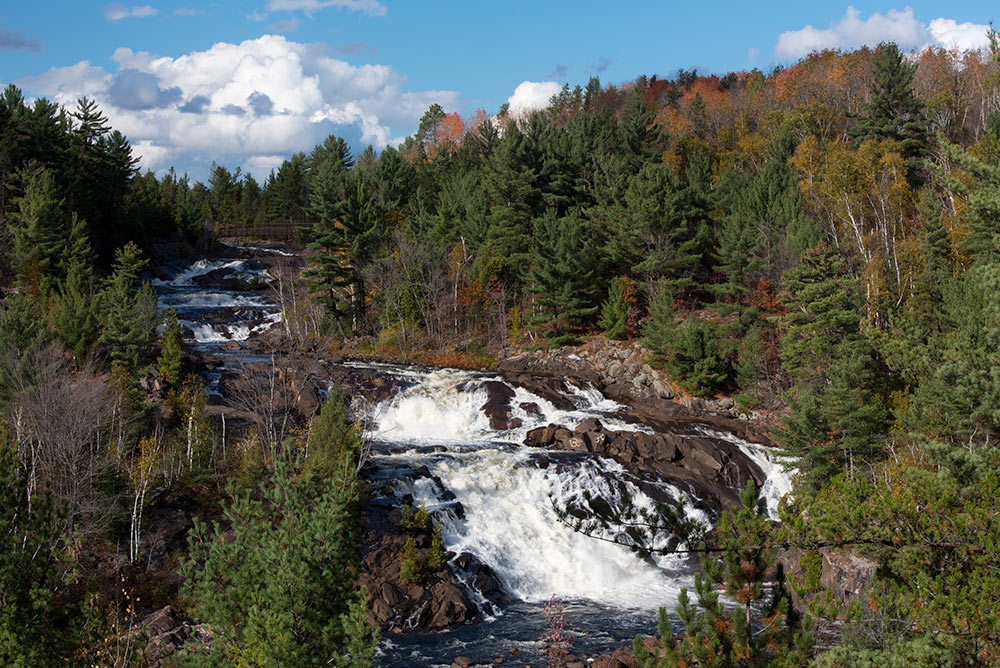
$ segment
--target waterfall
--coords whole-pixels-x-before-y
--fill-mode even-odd
[[[232,341],[245,341],[255,334],[265,331],[283,318],[280,310],[268,296],[252,292],[199,287],[197,278],[219,270],[226,270],[223,279],[254,280],[272,280],[266,269],[254,268],[251,261],[240,259],[200,259],[180,269],[169,280],[153,279],[152,283],[158,292],[159,308],[164,309],[172,308],[178,313],[178,321],[183,331],[188,332],[189,340],[199,344],[217,344]]]
[[[765,477],[765,480],[759,491],[759,497],[764,501],[769,519],[778,519],[778,506],[782,497],[791,493],[794,476],[797,472],[794,459],[776,453],[765,446],[747,441],[732,434],[700,426],[698,432],[706,436],[733,443],[752,461],[758,466]]]
[[[572,427],[588,417],[597,417],[610,429],[637,428],[621,421],[612,413],[620,407],[592,388],[566,387],[565,397],[575,404],[575,409],[563,410],[523,388],[512,387],[511,417],[522,420],[520,427],[504,431],[492,429],[481,408],[488,398],[486,383],[503,381],[497,375],[451,370],[438,370],[407,377],[416,382],[374,409],[372,438],[382,447],[378,459],[427,468],[432,477],[400,478],[396,494],[410,494],[437,517],[448,550],[471,553],[493,569],[510,595],[525,602],[543,602],[553,596],[566,600],[586,600],[613,607],[650,610],[673,602],[681,587],[690,585],[688,560],[673,554],[646,561],[625,546],[609,542],[621,533],[619,528],[608,527],[600,537],[584,535],[561,521],[558,509],[585,506],[587,497],[600,499],[605,508],[620,509],[627,505],[653,511],[656,503],[639,489],[629,472],[612,460],[577,454],[563,456],[521,446],[525,431],[551,422]],[[684,491],[662,484],[667,495],[686,502],[688,516],[708,525],[708,515],[693,508]],[[449,511],[457,503],[464,509],[460,515]],[[542,469],[537,459],[552,459]],[[531,403],[532,411],[520,407]]]

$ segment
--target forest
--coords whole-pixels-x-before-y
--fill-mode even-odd
[[[313,644],[339,648],[334,665],[369,665],[375,641],[354,586],[360,438],[336,400],[281,442],[258,444],[257,455],[215,453],[200,380],[187,365],[180,328],[160,316],[145,268],[154,244],[168,239],[197,247],[223,226],[246,232],[283,222],[300,231],[309,265],[301,277],[309,295],[284,313],[295,339],[340,352],[486,367],[515,352],[571,345],[595,336],[641,341],[674,382],[692,396],[733,396],[741,412],[766,415],[784,452],[799,459],[794,498],[785,498],[780,528],[753,526],[749,545],[796,545],[815,557],[820,546],[847,546],[879,564],[865,601],[852,606],[835,647],[804,659],[800,637],[753,636],[730,622],[702,626],[686,608],[690,642],[644,666],[696,665],[951,666],[1000,665],[1000,449],[1000,46],[993,32],[991,51],[959,53],[933,48],[905,55],[892,43],[847,52],[819,51],[788,67],[707,75],[695,71],[563,88],[544,110],[518,117],[481,111],[465,119],[434,104],[402,144],[354,153],[336,136],[289,158],[262,183],[240,170],[214,164],[206,184],[175,173],[139,173],[130,143],[89,99],[68,110],[43,99],[29,103],[13,85],[0,96],[0,628],[0,660],[7,665],[128,665],[142,656],[125,638],[123,618],[141,594],[155,598],[158,584],[143,579],[140,532],[146,493],[174,487],[221,508],[259,552],[211,538],[210,524],[196,527],[181,589],[184,604],[219,631],[211,653],[188,658],[213,665],[314,665]],[[279,545],[308,545],[323,521],[344,527],[324,558],[341,566],[302,583],[296,607],[256,620],[237,612],[288,583],[263,584],[268,558],[288,560],[282,571],[295,575],[315,565]],[[798,588],[810,617],[828,617],[829,599],[817,577]],[[163,402],[148,402],[145,387],[153,370],[167,388]],[[209,583],[233,581],[228,601]],[[698,588],[707,610],[713,592]]]

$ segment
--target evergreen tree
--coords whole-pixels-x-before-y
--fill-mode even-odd
[[[852,131],[852,135],[861,142],[873,139],[890,139],[899,143],[904,156],[912,161],[926,155],[929,141],[928,132],[923,114],[923,105],[913,92],[912,83],[916,65],[908,63],[894,41],[878,45],[872,65],[872,78],[870,86],[871,101],[865,103],[863,111]]]
[[[951,278],[952,247],[942,221],[938,195],[930,189],[922,194],[918,209],[921,223],[919,234],[919,256],[920,266],[915,275],[911,292],[906,300],[894,314],[891,329],[883,334],[880,341],[880,348],[884,353],[890,366],[902,376],[912,388],[937,371],[940,361],[941,335],[952,326],[949,309],[950,297],[956,293]]]
[[[677,325],[675,321],[674,300],[674,291],[669,284],[661,280],[655,285],[649,305],[649,316],[642,328],[644,346],[653,354],[654,361],[663,364],[670,358],[673,341],[676,335]]]
[[[358,487],[353,478],[340,485],[320,484],[309,475],[297,475],[289,463],[279,457],[269,480],[261,484],[260,495],[238,494],[222,506],[230,530],[216,524],[211,530],[197,519],[189,537],[189,550],[180,570],[186,581],[183,594],[191,602],[193,616],[210,624],[214,633],[210,649],[193,652],[184,660],[187,665],[222,666],[266,665],[297,666],[331,665],[346,668],[370,667],[377,635],[365,618],[365,595],[357,589],[359,535],[356,514]]]
[[[306,167],[306,156],[299,152],[283,162],[276,173],[272,172],[266,184],[265,193],[268,220],[278,221],[301,222],[306,220],[306,212],[311,203],[309,180]]]
[[[342,322],[342,316],[350,312],[356,329],[365,322],[365,295],[362,270],[373,257],[384,232],[384,211],[380,209],[368,187],[368,177],[363,170],[353,169],[345,174],[328,160],[321,168],[310,203],[310,213],[316,220],[310,232],[309,249],[315,253],[310,257],[310,266],[303,274],[312,282],[312,291],[334,320],[343,339],[347,337]]]
[[[715,287],[716,293],[744,302],[750,290],[762,278],[766,278],[773,284],[779,284],[785,269],[797,258],[798,254],[819,240],[815,227],[802,210],[797,176],[787,162],[789,153],[778,148],[759,173],[753,174],[728,172],[719,189],[719,199],[728,212],[717,229],[716,270],[725,276],[726,282]],[[803,230],[809,228],[803,246],[799,240]]]
[[[963,237],[961,243],[962,249],[967,252],[973,261],[997,257],[1000,251],[995,241],[996,236],[1000,234],[1000,155],[993,159],[976,156],[971,152],[953,144],[945,144],[946,155],[956,163],[964,173],[966,178],[947,178],[947,184],[951,192],[966,199],[969,212],[965,220]]]
[[[313,418],[310,428],[307,445],[307,453],[304,464],[305,471],[322,479],[331,479],[334,484],[341,484],[345,480],[351,480],[357,470],[362,448],[362,438],[359,428],[351,420],[346,399],[341,391],[335,388],[329,392],[318,414]]]
[[[160,353],[156,363],[161,378],[168,388],[179,387],[183,374],[183,359],[185,348],[182,334],[175,310],[171,309],[166,313],[166,328],[161,340]]]
[[[695,318],[690,318],[674,332],[664,366],[674,381],[694,395],[707,395],[725,383],[728,377],[728,367],[714,327]]]
[[[679,291],[683,292],[692,288],[701,272],[710,237],[710,231],[705,204],[694,191],[684,186],[668,167],[662,164],[650,164],[643,168],[630,183],[625,194],[627,209],[622,222],[625,226],[616,237],[615,243],[639,250],[638,263],[631,268],[633,272],[650,280],[664,278]]]
[[[19,275],[30,291],[47,293],[65,278],[64,259],[69,228],[64,198],[60,195],[52,172],[36,163],[19,171],[24,194],[14,201],[18,208],[14,229],[14,265]]]
[[[531,249],[532,264],[526,278],[527,287],[533,295],[534,312],[529,322],[542,330],[554,345],[564,345],[576,340],[576,335],[598,308],[595,302],[593,279],[597,262],[590,251],[587,222],[573,214],[559,219],[551,209],[546,215],[536,220],[534,225],[535,231]]]
[[[655,113],[645,99],[646,85],[644,81],[639,83],[629,92],[622,110],[620,120],[621,134],[624,144],[623,149],[631,165],[632,173],[637,173],[644,165],[659,162],[667,144],[667,136],[662,127],[655,123]]]
[[[788,275],[787,315],[781,320],[787,331],[781,347],[782,367],[794,382],[785,396],[792,413],[785,419],[781,437],[784,445],[802,461],[807,486],[817,486],[834,473],[845,470],[852,475],[858,465],[880,458],[888,425],[886,369],[871,343],[859,329],[861,300],[857,281],[848,276],[840,258],[826,244],[804,253],[800,263]]]
[[[913,411],[923,432],[957,447],[971,447],[973,443],[992,444],[1000,435],[1000,379],[996,371],[1000,362],[1000,308],[995,297],[1000,287],[1000,262],[982,262],[969,269],[959,284],[948,292],[945,318],[952,324],[944,334],[937,338],[929,354],[932,360],[915,393]]]
[[[612,280],[609,288],[607,300],[603,303],[601,312],[602,316],[599,323],[602,329],[609,338],[616,339],[625,339],[628,333],[628,321],[632,308],[630,301],[631,293],[634,289],[634,285],[623,276]]]
[[[0,365],[0,415],[7,415],[17,390],[32,384],[32,352],[40,350],[53,344],[51,334],[46,326],[39,301],[22,294],[15,294],[8,298],[4,308],[0,308],[0,359],[7,362]]]
[[[807,664],[812,654],[811,621],[797,613],[791,603],[791,594],[771,543],[774,539],[767,519],[759,510],[756,490],[751,480],[740,494],[740,506],[722,513],[716,531],[720,557],[710,554],[701,559],[704,576],[696,574],[697,607],[692,604],[686,589],[682,589],[676,610],[684,627],[685,636],[679,640],[674,634],[664,608],[660,609],[659,631],[661,647],[649,653],[638,636],[634,643],[634,658],[645,668],[678,668],[695,665],[702,668],[773,667],[793,668]],[[734,608],[724,605],[716,588],[721,586],[738,605]],[[776,565],[776,574],[772,582],[770,572]]]
[[[532,229],[532,220],[536,210],[540,192],[536,183],[537,172],[529,153],[528,140],[513,120],[507,124],[502,140],[485,165],[483,183],[489,207],[486,241],[490,256],[499,260],[501,264],[497,277],[517,285],[528,266]],[[489,278],[480,271],[478,278],[484,282]]]
[[[89,263],[77,260],[69,266],[66,279],[55,294],[51,304],[50,319],[54,328],[67,349],[73,353],[74,358],[78,364],[82,363],[97,341],[98,337],[93,288],[94,280],[93,273]],[[89,255],[89,245],[87,249]]]
[[[101,330],[99,342],[109,348],[112,366],[119,366],[133,376],[147,364],[153,346],[158,318],[156,297],[148,281],[139,283],[138,275],[146,263],[138,247],[130,243],[117,251],[113,269],[97,298]]]

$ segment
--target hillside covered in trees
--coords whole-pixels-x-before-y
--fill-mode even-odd
[[[183,343],[176,325],[157,335],[156,299],[143,277],[143,252],[164,238],[204,244],[218,226],[237,226],[248,236],[271,222],[294,223],[307,241],[306,301],[323,316],[298,323],[304,337],[331,349],[405,356],[424,350],[470,365],[527,349],[572,344],[594,335],[641,340],[676,383],[695,396],[732,395],[742,411],[774,415],[776,440],[799,461],[800,474],[775,542],[792,543],[812,554],[823,545],[847,546],[877,562],[877,578],[850,612],[839,645],[814,660],[821,666],[1000,665],[1000,556],[998,516],[1000,408],[1000,52],[988,53],[954,53],[932,48],[910,57],[891,44],[848,52],[820,51],[787,68],[706,76],[693,71],[611,85],[566,86],[544,110],[520,117],[479,113],[468,119],[431,106],[414,135],[397,146],[354,154],[338,136],[288,159],[264,181],[217,164],[204,184],[174,174],[137,173],[129,143],[87,99],[67,110],[40,99],[29,106],[13,86],[0,97],[0,479],[5,500],[0,507],[0,659],[15,665],[40,665],[107,652],[126,601],[115,598],[119,577],[138,587],[142,572],[107,556],[138,541],[144,495],[151,485],[184,485],[217,499],[228,476],[255,488],[261,462],[218,462],[200,426],[205,393],[181,361]],[[373,643],[342,580],[327,584],[346,598],[339,607],[284,646],[323,638],[363,662]],[[265,510],[301,503],[317,467],[275,457],[276,500],[256,510],[238,493],[225,512],[260,528]],[[263,647],[192,580],[185,591],[200,612],[232,626],[232,648]],[[344,485],[311,508],[350,525],[357,481],[343,472]],[[170,391],[162,408],[143,401],[141,381],[154,366]],[[345,472],[357,454],[351,437],[340,433],[324,451]],[[810,614],[824,616],[825,595],[816,578],[800,586]],[[755,666],[780,658],[775,646],[754,646]],[[350,564],[348,539],[331,558]]]

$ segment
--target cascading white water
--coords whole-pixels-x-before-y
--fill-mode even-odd
[[[170,280],[153,279],[152,283],[159,292],[159,305],[161,309],[173,308],[178,314],[178,321],[183,330],[189,332],[190,339],[197,343],[214,344],[236,341],[244,341],[281,321],[282,315],[275,304],[265,295],[239,291],[198,287],[197,278],[221,269],[226,270],[223,279],[258,280],[268,281],[271,277],[266,270],[253,268],[246,259],[200,259],[181,270]],[[211,319],[204,317],[212,312],[217,316]]]
[[[588,417],[598,417],[610,429],[628,426],[607,413],[620,407],[592,389],[568,389],[567,396],[578,404],[576,410],[559,410],[548,401],[521,388],[514,388],[511,415],[524,421],[519,428],[504,432],[492,430],[481,408],[488,398],[484,384],[500,377],[449,370],[429,372],[414,385],[376,409],[374,439],[394,443],[396,454],[380,456],[425,465],[462,506],[464,517],[439,513],[447,548],[456,552],[470,552],[493,569],[509,594],[523,601],[540,602],[552,597],[587,600],[623,608],[651,609],[671,603],[689,578],[680,571],[683,560],[675,556],[661,557],[656,564],[645,561],[626,547],[577,532],[562,521],[556,509],[583,504],[587,494],[619,509],[626,503],[652,511],[656,504],[629,480],[629,474],[615,461],[578,455],[540,469],[533,461],[538,452],[519,445],[527,429],[552,423],[573,426]],[[431,511],[446,507],[455,501],[439,499],[437,484],[429,478],[401,482],[400,493],[409,493]],[[690,517],[707,524],[710,518],[688,505]],[[431,443],[445,446],[445,451],[418,447]],[[685,498],[682,491],[672,488],[667,491],[677,499]],[[537,412],[521,409],[521,403],[537,406]],[[399,444],[412,445],[412,449],[399,453]],[[613,528],[603,538],[615,536]]]
[[[165,294],[159,298],[161,306],[169,308],[241,308],[250,307],[265,308],[274,306],[267,298],[261,295],[228,291],[207,290],[203,291]]]
[[[231,244],[231,247],[261,253],[273,254],[288,257],[297,257],[297,253],[290,252],[277,248],[273,248],[247,245]]]
[[[764,500],[769,519],[778,519],[778,505],[785,495],[791,494],[794,476],[797,472],[794,459],[777,454],[765,446],[747,441],[729,433],[698,426],[698,432],[706,436],[735,444],[743,453],[759,467],[765,478],[758,495]]]
[[[231,270],[222,278],[229,279],[250,280],[257,278],[265,280],[271,278],[266,270],[249,268],[246,260],[239,259],[231,260],[219,260],[199,259],[180,272],[173,278],[167,281],[159,279],[153,279],[151,283],[155,286],[184,287],[196,285],[195,279],[219,269],[227,269]]]
[[[481,409],[489,397],[484,385],[488,382],[503,382],[499,376],[447,369],[417,375],[418,384],[402,392],[383,405],[376,407],[374,421],[377,425],[373,436],[378,439],[401,442],[442,442],[465,443],[485,440],[515,442],[520,443],[528,430],[552,423],[572,427],[589,417],[600,417],[606,429],[636,429],[640,426],[627,424],[611,414],[623,407],[606,398],[593,387],[581,388],[567,383],[567,396],[577,407],[573,410],[558,409],[551,402],[520,387],[513,387],[514,396],[510,399],[511,419],[521,422],[518,428],[503,432],[491,429],[488,418]],[[525,409],[524,405],[532,405],[536,410]]]
[[[561,599],[584,599],[624,608],[654,609],[673,601],[686,580],[676,577],[682,561],[674,556],[662,558],[653,566],[625,547],[577,532],[561,521],[555,509],[583,498],[584,491],[613,505],[621,505],[623,494],[613,488],[608,478],[619,474],[608,461],[593,458],[564,467],[551,466],[543,470],[528,462],[528,454],[496,450],[475,452],[443,459],[431,469],[464,507],[464,518],[446,518],[443,533],[449,550],[473,553],[498,574],[509,594],[527,602],[543,602],[554,596]],[[415,484],[414,498],[432,510],[438,505],[432,484]],[[652,509],[653,503],[634,486],[626,482],[623,490],[636,504]]]

